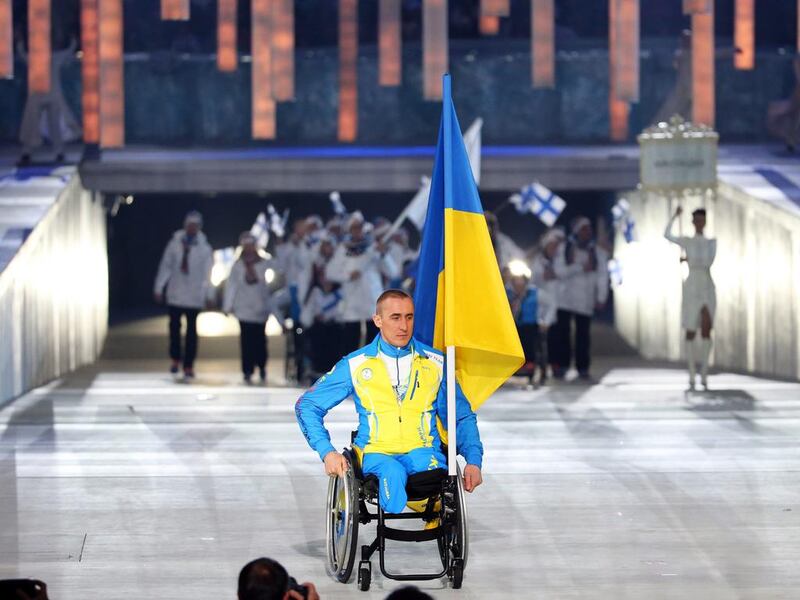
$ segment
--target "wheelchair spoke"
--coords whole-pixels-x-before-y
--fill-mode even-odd
[[[328,490],[328,503],[326,519],[327,537],[326,542],[328,563],[327,568],[330,575],[341,582],[346,582],[351,575],[355,554],[355,545],[357,541],[358,514],[357,495],[357,485],[350,469],[344,476],[331,478]]]

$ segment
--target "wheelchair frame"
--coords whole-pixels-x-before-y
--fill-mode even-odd
[[[467,517],[462,476],[459,468],[456,476],[442,476],[438,482],[428,482],[427,496],[408,498],[412,500],[428,499],[424,512],[388,514],[383,511],[378,500],[377,480],[373,475],[363,478],[357,458],[351,448],[343,451],[350,467],[344,476],[330,478],[327,502],[326,536],[327,572],[343,584],[350,580],[356,556],[359,524],[364,525],[377,521],[376,537],[372,543],[361,546],[361,557],[358,570],[358,585],[363,592],[370,588],[372,571],[371,556],[378,551],[380,572],[387,578],[402,581],[432,580],[447,576],[455,590],[461,587],[468,554]],[[409,542],[437,541],[442,570],[434,573],[420,573],[398,574],[389,572],[386,567],[385,554],[386,540]],[[420,530],[402,530],[387,526],[386,521],[416,519],[428,522],[438,518],[439,523],[436,527]],[[430,471],[409,476],[410,487],[414,485],[416,476],[426,476],[430,480]],[[375,506],[375,512],[370,512],[368,505]]]

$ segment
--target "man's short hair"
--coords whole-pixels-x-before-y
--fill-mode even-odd
[[[701,216],[706,217],[706,209],[704,208],[697,208],[699,209],[695,209],[692,213],[692,216]]]
[[[380,307],[383,301],[390,298],[405,299],[414,300],[409,294],[404,291],[400,289],[387,289],[379,296],[376,302],[376,314],[380,313]]]
[[[289,587],[289,576],[284,567],[274,560],[262,557],[254,560],[245,565],[240,572],[238,582],[238,600],[282,600]]]

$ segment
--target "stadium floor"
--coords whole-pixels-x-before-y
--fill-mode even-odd
[[[713,373],[710,393],[684,394],[685,373],[674,365],[651,364],[629,355],[599,357],[594,384],[565,383],[530,391],[519,381],[508,384],[478,412],[485,449],[485,484],[469,497],[470,555],[462,591],[449,590],[440,580],[419,585],[436,597],[616,598],[792,598],[800,585],[800,385],[727,373]],[[191,385],[176,383],[164,372],[165,360],[121,357],[120,343],[112,356],[0,407],[0,577],[35,577],[45,580],[54,599],[128,598],[205,599],[234,598],[238,570],[258,555],[277,558],[296,579],[314,581],[323,598],[381,598],[400,585],[375,573],[369,594],[331,580],[324,571],[324,506],[327,481],[317,456],[306,446],[294,418],[294,403],[301,390],[281,385],[266,388],[241,385],[234,360],[216,358],[199,362],[199,379]],[[436,567],[435,545],[390,543],[387,556],[393,570]],[[352,406],[345,403],[329,414],[330,429],[336,446],[345,445],[355,422]],[[271,379],[280,384],[282,364],[276,359],[270,364]]]

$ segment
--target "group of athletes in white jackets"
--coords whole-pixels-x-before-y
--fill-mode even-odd
[[[269,245],[269,254],[260,249],[254,236],[245,232],[239,239],[239,252],[224,285],[221,310],[238,318],[241,333],[242,373],[248,383],[256,373],[266,381],[267,343],[264,332],[270,313],[286,324],[293,367],[288,376],[302,382],[326,371],[341,357],[372,339],[377,332],[372,322],[376,298],[387,288],[413,289],[417,251],[410,246],[408,232],[381,217],[369,223],[359,211],[325,221],[317,215],[296,219],[289,234]],[[589,325],[594,311],[605,304],[608,294],[607,250],[595,244],[589,219],[576,218],[568,230],[558,227],[546,231],[534,248],[526,252],[499,230],[496,217],[487,211],[487,223],[531,371],[538,370],[540,380],[550,370],[555,378],[563,378],[573,361],[580,377],[589,377],[590,337]],[[155,297],[169,306],[171,371],[192,378],[197,348],[196,317],[208,304],[212,251],[202,231],[202,216],[193,211],[167,244],[155,282]],[[181,343],[182,318],[186,325],[185,343]]]

